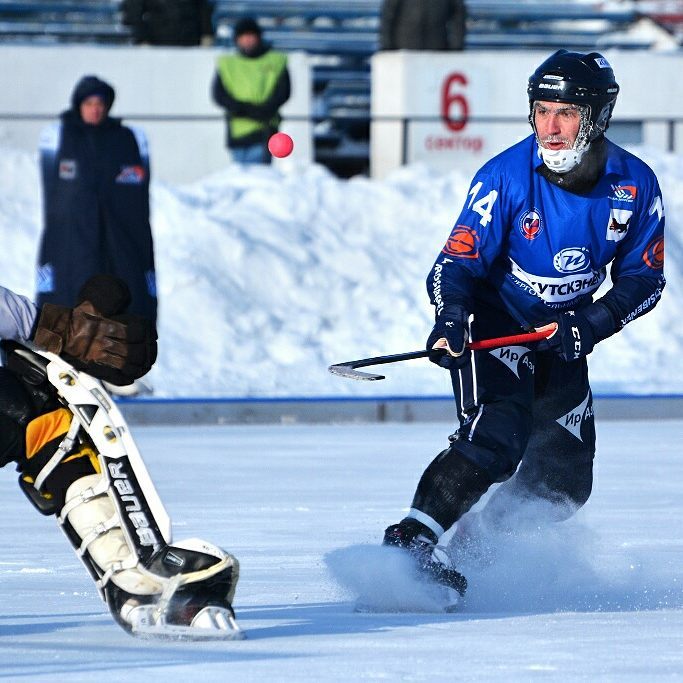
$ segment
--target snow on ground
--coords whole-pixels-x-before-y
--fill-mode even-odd
[[[152,186],[153,219],[160,294],[160,356],[150,376],[156,396],[231,396],[409,395],[448,394],[448,375],[423,360],[392,367],[390,379],[380,385],[343,381],[328,374],[327,365],[349,359],[421,349],[431,327],[432,313],[423,283],[464,201],[471,179],[460,172],[438,174],[418,165],[400,169],[382,182],[359,177],[348,181],[336,179],[319,166],[291,165],[283,169],[231,167],[193,184],[179,187],[156,182]],[[590,359],[595,390],[613,393],[683,393],[683,318],[680,314],[683,289],[683,158],[645,149],[633,149],[655,169],[662,186],[668,223],[666,272],[669,282],[663,301],[654,312],[628,326],[623,332],[599,347]],[[24,152],[3,148],[0,155],[0,229],[2,284],[29,296],[33,294],[34,266],[41,221],[38,173],[34,157]]]
[[[683,532],[683,462],[680,457],[681,420],[653,422],[599,422],[595,485],[592,498],[574,519],[541,532],[528,530],[497,540],[495,564],[468,568],[469,601],[460,613],[361,614],[353,612],[353,599],[333,581],[324,557],[348,546],[379,543],[384,527],[403,516],[423,468],[444,443],[451,424],[319,426],[141,428],[135,431],[138,444],[174,523],[175,539],[198,535],[229,549],[241,560],[242,574],[234,604],[247,641],[205,644],[145,642],[131,638],[111,621],[86,573],[51,518],[41,517],[22,496],[8,467],[0,473],[2,556],[0,560],[0,681],[89,683],[98,675],[109,682],[202,680],[267,681],[342,681],[376,679],[426,681],[610,680],[619,682],[683,678]]]

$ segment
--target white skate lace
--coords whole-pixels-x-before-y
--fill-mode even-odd
[[[452,562],[446,546],[438,544],[435,544],[432,551],[432,559],[437,562],[443,565],[447,568],[453,568]]]

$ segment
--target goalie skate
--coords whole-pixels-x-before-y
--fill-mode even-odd
[[[172,544],[170,519],[158,495],[123,416],[100,382],[52,353],[13,345],[9,350],[8,365],[27,382],[36,384],[46,379],[58,394],[61,403],[68,411],[70,425],[59,445],[34,477],[23,476],[20,480],[22,489],[41,512],[56,515],[62,529],[88,570],[116,621],[131,634],[142,637],[181,640],[232,640],[244,637],[236,621],[231,604],[239,574],[239,564],[235,558],[213,545],[197,539]],[[68,486],[61,502],[56,506],[46,484],[61,465],[86,450],[98,466],[93,474],[79,477]]]

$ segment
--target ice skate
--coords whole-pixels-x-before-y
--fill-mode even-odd
[[[446,551],[437,545],[437,537],[428,527],[414,519],[406,518],[397,524],[393,524],[385,530],[382,545],[402,549],[406,551],[413,561],[416,574],[427,582],[433,583],[446,589],[446,598],[444,611],[452,611],[456,609],[467,588],[467,579],[458,571],[451,566]]]
[[[397,524],[391,525],[385,531],[383,545],[401,548],[407,551],[414,561],[417,572],[427,580],[443,586],[456,593],[454,603],[465,594],[467,587],[467,580],[462,574],[449,565],[446,553],[442,550],[443,560],[437,556],[441,549],[437,545],[437,538],[431,530],[419,521],[407,518]]]

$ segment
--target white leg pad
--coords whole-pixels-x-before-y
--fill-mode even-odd
[[[109,526],[111,518],[118,515],[115,505],[106,493],[89,499],[74,508],[66,515],[69,523],[82,540],[92,535],[93,539],[88,543],[87,550],[92,559],[103,572],[122,564],[129,567],[113,573],[111,580],[118,587],[134,595],[150,595],[160,593],[163,589],[161,581],[137,566],[137,559],[134,552],[128,545],[124,533],[119,526],[114,526],[101,533],[97,531]],[[88,489],[95,487],[102,477],[98,473],[80,478],[69,486],[66,495],[66,503],[79,496]]]

